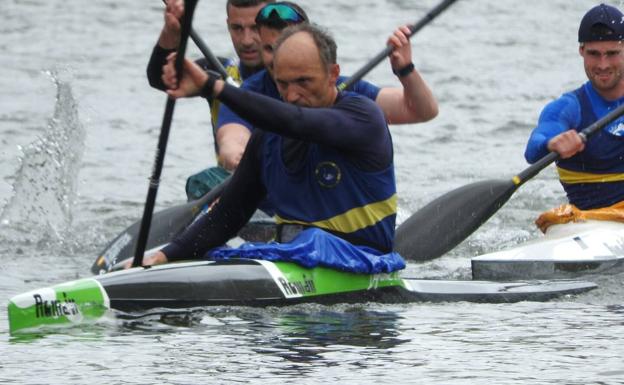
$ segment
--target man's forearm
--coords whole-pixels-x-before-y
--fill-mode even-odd
[[[236,234],[247,222],[266,195],[266,190],[260,179],[260,167],[259,156],[262,140],[255,140],[250,150],[245,152],[239,168],[231,177],[218,202],[209,212],[198,219],[172,241],[170,245],[166,246],[163,251],[169,261],[185,259],[201,259],[208,250],[223,244]]]
[[[147,76],[149,84],[154,88],[164,91],[167,89],[162,79],[162,67],[166,64],[167,60],[167,56],[175,50],[168,50],[164,49],[158,45],[156,45],[153,50],[147,67]]]
[[[389,124],[405,124],[423,122],[431,120],[438,115],[438,104],[430,89],[417,71],[414,70],[407,76],[400,78],[403,88],[383,88],[380,92],[376,101],[380,106],[384,112],[386,119]]]
[[[237,124],[227,124],[218,128],[216,136],[217,143],[219,150],[218,159],[219,157],[219,164],[223,166],[226,170],[233,171],[238,165],[245,150],[246,145],[249,140],[251,133],[247,127]]]

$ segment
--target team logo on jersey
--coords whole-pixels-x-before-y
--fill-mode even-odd
[[[331,188],[337,186],[341,179],[341,171],[337,164],[328,161],[326,162],[322,162],[317,165],[315,171],[316,178],[318,182],[322,187]]]
[[[614,135],[620,137],[624,137],[624,122],[620,121],[608,127],[607,131]]]

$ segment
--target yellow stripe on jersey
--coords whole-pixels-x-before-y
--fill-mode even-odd
[[[396,214],[397,208],[397,195],[393,194],[391,197],[383,201],[374,202],[365,206],[354,208],[346,212],[325,220],[313,222],[307,222],[292,220],[287,220],[276,215],[276,224],[297,224],[306,225],[343,233],[351,233],[374,225],[390,215]]]
[[[624,173],[618,173],[602,174],[583,172],[574,171],[568,170],[557,166],[557,171],[558,171],[560,180],[565,183],[569,184],[590,183],[602,183],[611,182],[624,181]]]
[[[238,64],[238,60],[234,60],[231,64],[225,67],[227,74],[234,80],[240,84],[242,81]],[[218,114],[220,106],[220,100],[214,99],[211,104],[211,121],[212,125],[216,128],[217,123],[218,119]]]

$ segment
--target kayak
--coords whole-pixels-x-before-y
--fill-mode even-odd
[[[520,279],[537,279],[570,278],[586,274],[599,273],[618,273],[624,271],[624,223],[608,221],[589,220],[584,222],[572,222],[564,224],[558,224],[550,226],[544,236],[538,239],[530,241],[510,249],[478,256],[471,259],[473,279],[499,280]]]
[[[597,287],[594,283],[570,280],[543,282],[513,282],[509,283],[477,281],[426,280],[401,277],[400,272],[370,275],[349,273],[322,267],[309,269],[290,262],[273,262],[250,259],[233,259],[225,261],[203,261],[172,263],[153,267],[141,267],[108,273],[19,294],[9,300],[8,315],[11,333],[44,326],[54,326],[93,322],[109,314],[123,318],[131,314],[133,318],[146,314],[176,312],[210,306],[284,306],[310,302],[325,304],[378,302],[383,303],[403,303],[429,301],[463,301],[497,303],[524,301],[542,301],[563,295],[583,293]]]

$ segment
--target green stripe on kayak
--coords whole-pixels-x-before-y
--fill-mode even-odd
[[[323,267],[318,267],[309,269],[293,263],[283,262],[276,262],[272,264],[279,270],[278,274],[271,272],[286,297],[302,297],[332,294],[375,289],[384,287],[397,286],[404,287],[404,282],[399,276],[399,272],[395,272],[388,274],[378,274],[374,275],[349,273]]]
[[[8,305],[9,327],[11,333],[24,329],[47,325],[70,324],[96,320],[104,315],[109,308],[109,299],[105,291],[97,280],[89,278],[69,282],[50,287],[35,290],[12,297]]]

